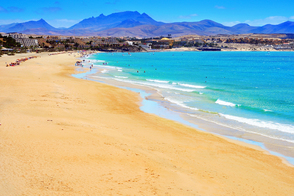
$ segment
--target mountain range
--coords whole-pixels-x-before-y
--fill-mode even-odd
[[[11,32],[15,32],[27,34],[48,35],[70,35],[113,36],[118,37],[122,36],[143,37],[152,37],[170,34],[174,37],[191,34],[204,35],[229,34],[263,33],[263,34],[286,33],[294,34],[294,21],[289,21],[276,25],[272,25],[270,24],[258,27],[256,26],[251,26],[245,23],[241,23],[231,27],[220,24],[211,20],[204,20],[197,22],[184,22],[164,23],[155,20],[145,13],[140,14],[138,11],[127,11],[125,12],[114,13],[106,16],[102,14],[97,17],[93,17],[85,19],[74,25],[68,28],[56,28],[48,24],[45,20],[41,19],[37,21],[32,21],[21,23],[16,23],[5,25],[0,25],[0,32],[10,33]]]

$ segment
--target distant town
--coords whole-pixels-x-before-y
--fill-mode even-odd
[[[77,50],[93,50],[109,52],[139,52],[161,50],[183,50],[206,51],[281,51],[283,50],[294,51],[294,34],[252,34],[226,35],[221,34],[219,35],[204,36],[194,35],[187,35],[179,37],[174,37],[170,34],[163,36],[146,38],[128,37],[111,37],[89,36],[63,36],[41,35],[34,35],[18,33],[0,33],[0,55],[5,54],[12,55],[16,53],[35,52],[46,52]]]

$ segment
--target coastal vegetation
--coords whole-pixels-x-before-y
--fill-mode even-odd
[[[14,48],[21,47],[21,44],[15,41],[16,40],[9,36],[2,36],[0,33],[0,46],[3,47],[10,48]]]

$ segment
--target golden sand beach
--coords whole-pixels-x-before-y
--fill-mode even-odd
[[[257,148],[193,129],[184,125],[149,114],[145,113],[139,109],[140,97],[137,93],[96,82],[74,78],[70,75],[77,72],[74,65],[77,56],[66,54],[61,54],[49,56],[47,52],[39,54],[25,54],[13,56],[5,56],[0,58],[0,195],[4,196],[27,195],[66,195],[70,196],[81,195],[171,195],[179,196],[190,195],[239,195],[272,195],[277,196],[294,195],[294,167],[285,163],[279,158]],[[11,62],[25,56],[39,56],[13,67],[6,67],[5,62]]]

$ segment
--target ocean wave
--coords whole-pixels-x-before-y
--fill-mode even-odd
[[[267,135],[265,134],[252,131],[246,130],[242,128],[238,127],[233,127],[227,124],[219,123],[220,122],[215,122],[215,121],[204,118],[203,117],[192,114],[187,114],[192,117],[193,117],[209,122],[226,127],[232,129],[236,129],[240,131],[254,134],[263,136],[269,138],[277,140],[285,141],[287,142],[294,143],[294,141],[292,140],[281,138],[273,136]]]
[[[266,112],[272,112],[272,110],[264,109],[262,109]]]
[[[230,102],[227,102],[219,99],[214,103],[216,103],[220,105],[231,106],[232,107],[239,106],[241,106]]]
[[[194,110],[200,110],[197,108],[190,107],[184,104],[184,102],[176,100],[169,98],[163,98],[166,100],[172,103],[187,109]]]
[[[88,59],[85,61],[89,61],[91,63],[101,63],[106,61],[103,60],[98,60]]]
[[[158,83],[154,83],[140,82],[135,82],[133,83],[149,86],[156,87],[166,89],[181,91],[186,92],[192,92],[195,90],[183,88],[179,88],[168,84],[167,85]]]
[[[191,88],[198,88],[196,89],[202,88],[206,88],[206,86],[201,86],[188,84],[178,83],[178,85]]]
[[[265,109],[254,107],[243,105],[238,106],[242,109],[249,110],[250,111],[254,111],[260,113],[267,113],[265,112],[272,113],[276,113],[271,110]]]
[[[160,80],[146,79],[147,81],[159,83],[169,83],[169,81]]]
[[[116,67],[117,71],[122,72],[122,68],[120,67]]]
[[[234,120],[239,122],[248,124],[253,126],[257,126],[258,127],[271,129],[280,131],[281,132],[289,133],[293,134],[294,132],[294,126],[290,125],[277,123],[270,121],[264,121],[257,119],[251,119],[240,117],[223,114],[220,113],[219,115],[231,120]]]
[[[95,67],[106,69],[111,70],[115,70],[116,68],[111,66],[103,65],[92,65]]]
[[[127,79],[129,77],[121,76],[115,76],[116,78]]]
[[[105,69],[101,71],[101,73],[105,73],[109,72],[109,71]]]
[[[144,86],[155,87],[155,89],[158,88],[174,90],[186,92],[191,92],[195,91],[191,89],[180,88],[174,87],[170,85],[166,84],[168,85],[157,83],[155,83],[141,82],[133,80],[121,80],[117,78],[113,78],[116,79],[118,81],[126,82],[139,85]]]

